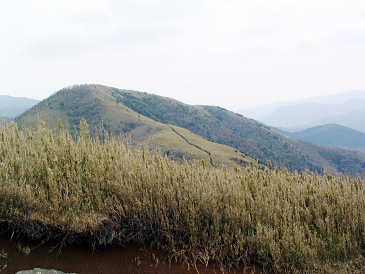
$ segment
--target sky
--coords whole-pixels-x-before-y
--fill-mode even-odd
[[[1,0],[0,16],[0,94],[44,99],[59,89],[75,84],[96,83],[124,89],[138,90],[175,98],[186,103],[195,104],[217,105],[234,110],[253,107],[279,101],[288,101],[355,90],[365,90],[364,64],[365,60],[365,0],[308,0],[304,1],[278,0],[108,0]]]

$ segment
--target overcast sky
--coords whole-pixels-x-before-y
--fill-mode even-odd
[[[54,92],[66,86],[83,83],[98,83],[116,87],[144,91],[175,98],[187,103],[219,105],[231,109],[245,108],[282,100],[291,100],[320,95],[325,95],[354,90],[365,90],[365,0],[308,0],[304,1],[282,0],[75,0],[2,0],[0,11],[0,94],[38,98],[45,98]]]

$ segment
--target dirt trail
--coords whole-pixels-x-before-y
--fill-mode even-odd
[[[172,131],[181,138],[187,143],[192,146],[193,146],[198,149],[207,154],[208,154],[210,161],[211,165],[215,167],[214,162],[211,154],[212,153],[207,150],[191,142],[183,135],[176,130],[176,129],[171,126],[169,126]]]

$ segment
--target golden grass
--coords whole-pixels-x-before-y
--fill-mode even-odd
[[[36,238],[52,238],[52,234],[40,228],[53,227],[68,237],[82,235],[97,245],[119,244],[124,245],[135,244],[163,249],[175,259],[206,263],[215,263],[226,266],[255,265],[269,271],[280,273],[340,273],[361,271],[361,267],[350,263],[361,259],[365,249],[365,182],[357,178],[312,175],[304,173],[290,173],[284,170],[265,170],[254,168],[212,168],[205,162],[188,162],[179,164],[157,154],[137,150],[106,136],[102,141],[88,137],[87,126],[83,121],[81,136],[75,140],[61,127],[55,131],[40,127],[34,131],[29,130],[19,131],[14,124],[0,127],[0,225],[8,224],[19,233]]]
[[[187,156],[196,160],[209,160],[211,158],[215,166],[235,167],[250,166],[254,166],[258,167],[259,165],[256,161],[231,147],[216,143],[211,142],[185,129],[175,126],[169,125],[171,126],[164,126],[164,129],[148,138],[144,143],[148,145],[154,144],[163,151],[166,151],[172,148],[177,151],[183,152]],[[184,141],[176,132],[185,138],[188,141]]]

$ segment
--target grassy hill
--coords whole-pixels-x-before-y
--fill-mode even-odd
[[[61,90],[57,93],[19,117],[16,121],[22,126],[35,126],[39,120],[45,120],[48,125],[55,127],[58,119],[65,122],[70,129],[76,130],[81,118],[86,119],[94,132],[102,123],[104,128],[114,134],[121,134],[128,133],[138,142],[160,147],[172,154],[184,153],[188,151],[189,157],[211,159],[209,153],[214,154],[216,158],[228,159],[223,154],[229,154],[228,158],[238,161],[251,162],[242,153],[263,163],[271,162],[275,166],[286,167],[290,170],[307,170],[321,172],[325,170],[355,175],[365,174],[365,154],[350,152],[345,150],[324,148],[286,136],[253,120],[219,107],[209,106],[196,106],[188,105],[172,99],[146,93],[119,89],[97,85],[85,85]]]
[[[119,100],[119,90],[107,87],[95,85],[85,85],[62,90],[45,100],[16,119],[20,127],[29,127],[33,128],[37,127],[40,120],[44,121],[47,127],[56,128],[58,121],[62,121],[70,131],[74,133],[78,131],[81,118],[84,119],[89,123],[91,134],[96,135],[100,134],[101,127],[114,135],[127,135],[131,138],[133,142],[161,150],[172,158],[179,160],[184,158],[198,160],[203,159],[208,161],[214,165],[235,166],[256,165],[257,162],[238,151],[228,146],[211,142],[193,133],[186,129],[176,126],[162,123],[140,114],[125,105],[121,104]]]
[[[39,101],[34,99],[16,97],[0,95],[0,119],[5,119],[14,118],[29,109],[33,106],[40,102]]]
[[[342,147],[346,148],[359,149],[365,149],[365,134],[361,132],[341,125],[335,124],[328,124],[326,125],[318,126],[306,129],[302,131],[294,132],[286,132],[287,135],[310,142],[316,144],[326,146]]]

